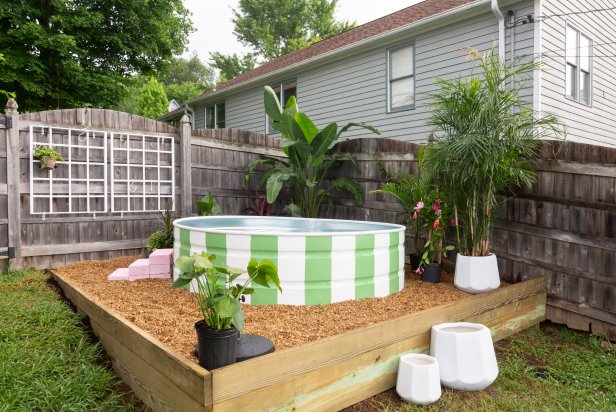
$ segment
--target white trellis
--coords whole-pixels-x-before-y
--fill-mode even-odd
[[[107,132],[103,131],[84,129],[55,127],[40,125],[30,125],[29,131],[30,197],[30,213],[34,215],[59,214],[102,213],[107,211]],[[35,170],[34,165],[41,162],[33,158],[34,149],[43,145],[55,147],[62,155],[65,161],[60,163],[56,170]],[[90,176],[100,176],[99,168],[102,170],[102,178]]]
[[[110,141],[111,161],[111,212],[143,212],[162,211],[168,208],[175,210],[174,202],[175,194],[174,159],[174,136],[169,136],[123,133],[111,133]]]

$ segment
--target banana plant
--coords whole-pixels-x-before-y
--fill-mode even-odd
[[[346,161],[350,162],[354,167],[358,167],[356,158],[352,155],[337,153],[327,154],[328,150],[341,141],[341,135],[352,127],[360,127],[380,135],[376,128],[362,123],[349,123],[339,129],[337,123],[331,123],[319,130],[308,116],[299,110],[295,97],[291,96],[283,110],[275,93],[271,87],[266,86],[264,92],[264,101],[265,111],[272,121],[272,128],[281,132],[280,147],[287,157],[281,158],[270,156],[263,156],[247,165],[243,183],[247,186],[251,176],[260,165],[266,168],[258,183],[259,187],[266,186],[267,203],[275,203],[283,187],[289,187],[292,202],[284,208],[291,216],[313,217],[317,216],[324,202],[330,207],[333,201],[332,190],[337,189],[343,190],[352,194],[356,203],[360,205],[363,201],[361,189],[356,181],[347,177],[338,177],[326,185],[328,172]]]

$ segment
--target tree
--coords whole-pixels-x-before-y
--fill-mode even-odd
[[[9,98],[14,98],[15,96],[16,95],[12,92],[9,92],[5,90],[0,89],[0,95],[1,95],[8,99]],[[4,61],[4,57],[3,54],[0,54],[0,63]]]
[[[210,53],[212,66],[219,70],[219,82],[223,82],[238,76],[243,73],[253,69],[256,64],[256,59],[251,54],[247,54],[241,57],[236,54],[229,55],[225,55],[219,52]]]
[[[168,112],[168,99],[163,84],[159,82],[156,79],[152,78],[140,88],[138,96],[136,100],[137,102],[135,113],[139,115],[151,118],[157,118]]]
[[[234,17],[233,22],[235,26],[234,33],[240,42],[255,49],[257,54],[268,60],[302,48],[320,40],[339,34],[355,26],[355,23],[343,22],[337,22],[334,16],[337,0],[239,0],[239,10],[233,10]]]
[[[180,104],[188,101],[196,97],[201,95],[212,88],[210,85],[206,86],[202,83],[188,82],[183,83],[179,83],[165,84],[164,87],[167,96],[169,100],[173,99]]]
[[[196,83],[211,87],[215,80],[215,74],[213,70],[202,62],[195,52],[191,57],[186,59],[181,57],[172,59],[158,80],[166,84]]]
[[[127,77],[140,73],[151,74],[165,67],[165,60],[184,51],[192,25],[188,17],[189,13],[180,0],[42,0],[0,1],[0,43],[7,62],[0,66],[0,83],[16,93],[20,108],[27,111],[84,106],[109,107],[118,101],[125,89],[124,83]]]

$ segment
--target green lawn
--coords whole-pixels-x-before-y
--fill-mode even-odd
[[[381,394],[350,409],[357,411],[380,410],[389,412],[398,411],[590,411],[616,411],[616,345],[598,337],[574,331],[562,326],[543,322],[540,327],[531,328],[495,344],[500,372],[494,384],[481,392],[463,392],[444,388],[441,399],[427,408],[406,404],[399,399],[393,390]]]
[[[91,342],[78,317],[48,284],[48,276],[39,271],[31,270],[19,272],[0,272],[0,411],[130,411],[142,409],[131,402],[131,395],[121,390],[121,385],[111,371],[106,367],[100,346]]]

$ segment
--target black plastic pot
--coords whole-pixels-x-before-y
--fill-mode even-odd
[[[426,282],[435,283],[439,283],[441,275],[442,269],[442,265],[435,263],[430,263],[430,265],[425,269],[421,275],[421,280]]]
[[[195,324],[198,340],[198,344],[199,364],[206,369],[210,370],[235,363],[237,355],[238,338],[239,332],[234,327],[224,330],[214,330],[208,327],[202,319]]]
[[[411,254],[409,254],[409,258],[411,270],[415,271],[418,268],[421,261],[421,255]]]

